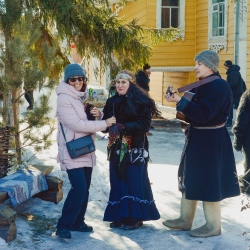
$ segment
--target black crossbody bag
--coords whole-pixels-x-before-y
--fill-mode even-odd
[[[66,144],[69,154],[72,159],[94,152],[96,149],[95,150],[95,145],[93,139],[91,135],[85,136],[69,142],[66,141],[66,139],[62,124],[60,123],[61,128]]]

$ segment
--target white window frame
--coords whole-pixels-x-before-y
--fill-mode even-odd
[[[224,35],[220,36],[213,36],[212,32],[213,26],[212,28],[213,14],[213,6],[216,4],[213,4],[213,0],[209,0],[208,13],[208,48],[213,50],[217,52],[217,53],[222,49],[224,48],[225,52],[227,49],[227,42],[228,24],[228,1],[226,0],[224,0]]]
[[[179,27],[178,27],[181,31],[179,35],[174,38],[174,40],[175,40],[180,37],[181,37],[182,41],[186,40],[185,39],[185,12],[186,0],[179,0]],[[161,29],[167,29],[165,28],[161,28],[161,23],[162,5],[162,0],[157,0],[156,11],[156,28]]]

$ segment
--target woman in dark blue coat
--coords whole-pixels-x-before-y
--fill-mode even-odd
[[[116,228],[121,227],[127,230],[135,229],[143,225],[142,221],[157,220],[160,216],[155,204],[152,193],[147,171],[147,166],[149,157],[148,146],[148,142],[146,134],[150,127],[152,114],[159,114],[154,102],[145,92],[138,87],[134,85],[135,81],[134,75],[128,71],[121,71],[116,77],[116,94],[107,100],[106,104],[103,110],[105,120],[111,114],[116,117],[116,123],[109,131],[108,154],[110,162],[110,183],[111,189],[108,204],[104,216],[104,221],[110,221],[110,228]]]
[[[186,141],[183,152],[180,166],[178,174],[179,182],[179,187],[183,193],[181,205],[181,215],[179,219],[173,220],[167,220],[162,223],[169,227],[178,228],[190,231],[198,200],[203,201],[203,205],[206,222],[204,226],[191,231],[191,236],[200,237],[207,237],[221,234],[221,224],[220,201],[226,198],[239,195],[239,188],[234,157],[231,140],[228,132],[225,126],[224,126],[230,111],[232,103],[232,93],[230,87],[227,82],[220,78],[193,89],[194,95],[191,102],[184,97],[180,98],[177,94],[165,99],[177,103],[176,109],[184,114],[190,120],[190,124],[186,130]],[[219,57],[216,52],[209,50],[205,50],[195,57],[196,64],[194,68],[197,76],[200,80],[211,76],[218,75],[217,70],[219,63]]]

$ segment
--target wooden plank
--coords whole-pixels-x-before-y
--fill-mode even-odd
[[[0,225],[5,225],[5,226],[9,225],[14,222],[15,222],[16,218],[16,212],[9,208],[8,206],[4,205],[0,205]]]
[[[9,197],[7,192],[0,192],[0,204],[7,200]]]
[[[55,202],[53,203],[58,204],[63,198],[63,193],[61,188],[60,190],[56,191],[45,191],[37,194],[33,197],[36,197],[46,201]]]
[[[52,171],[54,167],[53,166],[41,165],[29,165],[27,168],[31,170],[38,170],[42,172],[45,176],[49,175]]]
[[[6,242],[10,242],[14,240],[15,239],[16,239],[17,234],[17,230],[15,222],[14,222],[9,225],[5,226],[0,226],[0,237],[4,239]]]
[[[59,191],[57,190],[62,189],[63,183],[64,182],[60,179],[54,176],[46,176],[46,181],[48,186],[48,190],[55,191]]]

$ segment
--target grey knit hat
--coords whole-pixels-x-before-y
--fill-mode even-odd
[[[83,68],[78,64],[71,64],[67,65],[64,71],[64,82],[67,82],[70,77],[79,76],[84,76],[82,77],[86,78]]]
[[[214,72],[218,72],[219,58],[218,54],[215,51],[211,50],[204,50],[198,54],[194,59],[196,62],[196,60],[202,63],[209,68]]]

